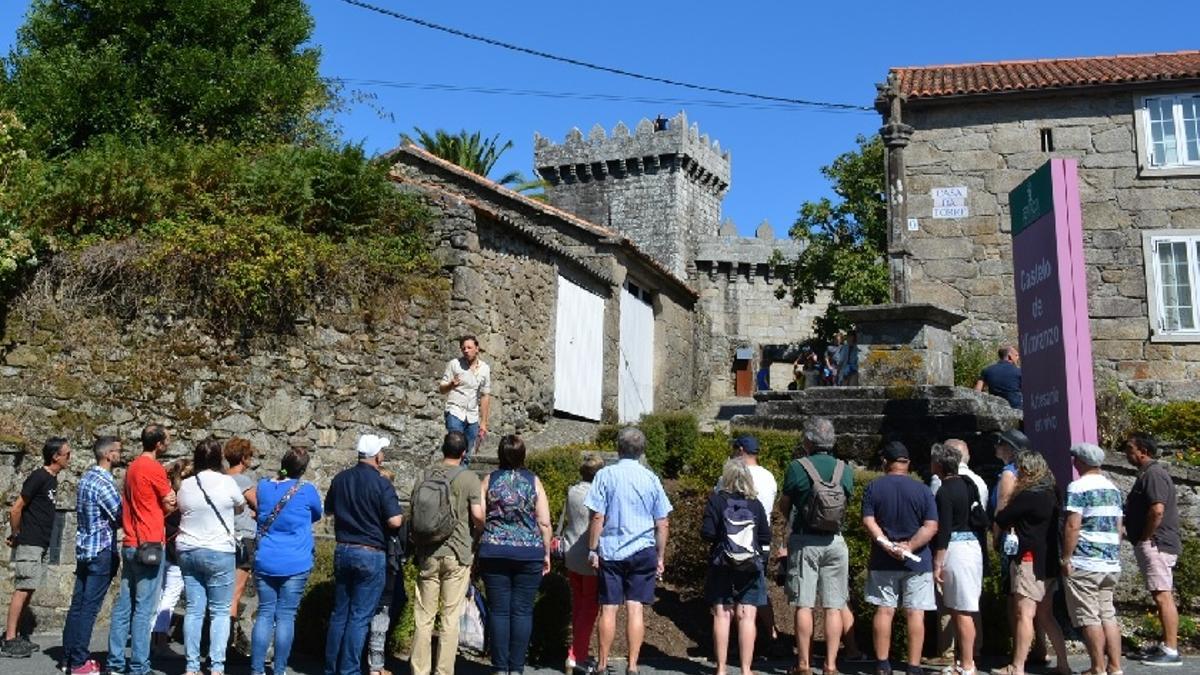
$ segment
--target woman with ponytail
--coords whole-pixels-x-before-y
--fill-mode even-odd
[[[284,455],[278,475],[272,479],[263,478],[257,484],[257,527],[258,549],[255,559],[255,581],[259,599],[258,610],[252,633],[251,650],[251,674],[264,675],[266,655],[270,642],[274,639],[274,674],[285,674],[293,640],[295,615],[313,565],[313,543],[312,527],[323,515],[321,499],[315,487],[310,483],[300,481],[310,460],[307,448],[293,447]]]

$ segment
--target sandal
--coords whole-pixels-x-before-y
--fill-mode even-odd
[[[991,675],[1016,675],[1016,671],[1015,667],[1011,664],[999,668],[995,668],[991,670]]]

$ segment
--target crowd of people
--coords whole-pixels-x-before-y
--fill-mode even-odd
[[[102,436],[92,446],[95,463],[78,481],[75,586],[63,633],[63,670],[74,674],[151,672],[152,640],[163,640],[181,593],[185,599],[183,628],[186,674],[223,673],[238,589],[252,578],[259,600],[250,640],[250,673],[263,675],[273,646],[272,673],[286,674],[298,607],[314,564],[314,523],[329,514],[334,520],[334,593],[326,642],[325,673],[345,675],[368,672],[384,675],[384,639],[406,597],[399,579],[406,546],[417,570],[411,669],[413,675],[453,675],[459,627],[473,572],[483,581],[492,668],[497,673],[522,673],[532,633],[534,598],[555,554],[564,560],[571,589],[573,637],[565,666],[569,675],[619,672],[610,658],[620,609],[626,610],[627,674],[637,674],[645,627],[643,613],[665,568],[671,504],[658,477],[644,464],[645,436],[635,427],[619,431],[615,464],[585,454],[556,527],[544,485],[525,465],[526,449],[520,436],[506,435],[498,443],[499,468],[482,478],[464,466],[471,444],[465,431],[446,432],[441,459],[418,476],[405,514],[391,474],[382,467],[389,439],[369,433],[357,438],[357,463],[334,476],[323,500],[314,485],[303,480],[310,456],[302,446],[286,451],[275,475],[254,481],[245,474],[255,450],[243,439],[199,441],[191,457],[165,467],[158,459],[171,440],[165,427],[152,423],[141,433],[141,449],[118,488],[111,470],[123,462],[121,440]],[[1008,597],[1013,658],[995,675],[1021,675],[1037,641],[1047,640],[1059,673],[1071,672],[1052,600],[1061,585],[1071,622],[1080,631],[1092,662],[1088,675],[1121,673],[1122,654],[1112,594],[1121,577],[1120,543],[1128,540],[1160,613],[1163,641],[1135,658],[1148,665],[1179,665],[1172,571],[1181,547],[1175,487],[1151,437],[1133,434],[1121,448],[1139,476],[1125,497],[1101,471],[1105,451],[1087,442],[1069,448],[1078,479],[1059,487],[1045,459],[1018,430],[1002,433],[994,446],[1004,468],[991,489],[971,468],[968,445],[951,438],[933,446],[930,484],[914,479],[908,448],[893,440],[878,452],[884,472],[862,490],[862,524],[872,540],[863,597],[874,609],[870,658],[853,645],[849,549],[842,531],[856,478],[854,466],[835,456],[835,431],[829,419],[810,418],[780,488],[771,472],[757,464],[759,445],[753,436],[738,437],[705,508],[699,535],[710,545],[704,596],[711,607],[716,675],[726,675],[730,640],[736,634],[741,674],[750,675],[759,630],[775,632],[766,576],[777,562],[795,620],[795,675],[838,672],[839,657],[874,661],[877,674],[891,673],[892,624],[901,608],[908,635],[903,667],[921,673],[926,611],[944,615],[947,632],[937,642],[951,654],[944,672],[975,675],[984,573],[994,556]],[[44,585],[57,476],[70,462],[71,446],[64,438],[51,438],[42,449],[43,466],[28,477],[10,513],[14,591],[1,652],[10,657],[28,656],[36,647],[16,629],[31,594]],[[101,666],[88,651],[96,616],[110,583],[120,576],[109,632],[107,662]],[[822,610],[826,648],[820,665],[813,657],[814,612]],[[772,541],[772,516],[786,519],[786,540]],[[598,651],[591,657],[592,636],[598,633]]]

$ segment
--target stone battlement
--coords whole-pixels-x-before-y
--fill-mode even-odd
[[[660,126],[654,121],[643,118],[633,132],[622,122],[618,122],[610,136],[602,125],[596,123],[586,137],[577,127],[572,129],[560,145],[535,132],[535,166],[540,176],[553,185],[568,184],[656,173],[663,170],[681,172],[697,184],[720,197],[729,187],[731,175],[729,152],[720,148],[720,143],[699,132],[698,124],[689,125],[685,113],[681,112]]]

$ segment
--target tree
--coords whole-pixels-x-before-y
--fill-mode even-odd
[[[886,260],[887,242],[887,211],[885,199],[885,148],[878,136],[861,136],[856,137],[857,149],[843,154],[820,170],[832,183],[834,192],[841,200],[835,204],[828,198],[802,203],[798,217],[790,232],[792,238],[808,245],[795,261],[781,261],[784,271],[790,273],[789,285],[776,291],[782,297],[790,291],[794,304],[814,304],[818,290],[828,287],[832,293],[831,303],[825,314],[814,321],[814,332],[824,340],[848,325],[837,309],[842,305],[872,304],[886,301],[889,296],[889,278]]]
[[[293,141],[311,129],[315,114],[329,104],[330,91],[318,75],[319,50],[303,46],[312,37],[313,21],[304,0],[34,0],[0,75],[0,106],[12,109],[27,126],[32,146],[53,155],[84,146],[96,135],[113,134],[136,140],[154,140],[178,134],[195,140],[228,139],[242,142]]]
[[[488,139],[483,138],[481,132],[470,133],[464,129],[453,135],[440,128],[431,134],[415,126],[416,139],[402,133],[402,141],[421,146],[430,153],[479,175],[488,176],[502,154],[514,146],[511,140],[499,146],[499,133]],[[526,185],[530,183],[517,171],[512,171],[495,180],[498,184],[506,186]],[[537,187],[536,183],[525,189]]]

